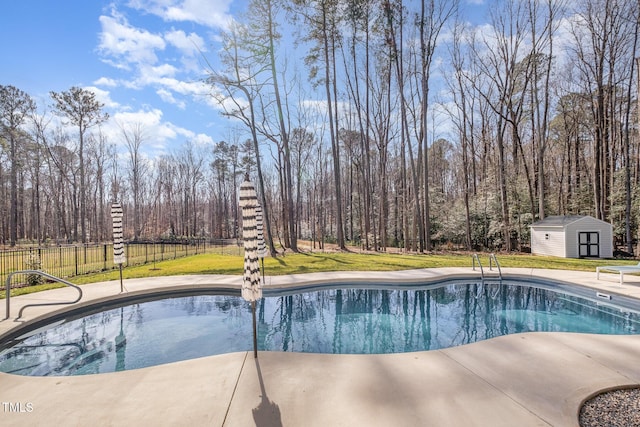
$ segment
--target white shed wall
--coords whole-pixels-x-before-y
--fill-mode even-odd
[[[531,248],[532,254],[565,257],[565,246],[566,244],[564,231],[562,227],[537,227],[531,229]]]

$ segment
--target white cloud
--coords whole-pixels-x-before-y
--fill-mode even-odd
[[[172,45],[181,51],[185,56],[193,56],[205,51],[205,42],[201,37],[193,32],[187,35],[183,30],[173,30],[172,31],[165,33],[165,39]]]
[[[235,99],[230,96],[221,88],[217,86],[210,86],[203,83],[203,87],[205,90],[201,95],[201,97],[207,105],[216,110],[228,113],[242,109],[248,109],[249,104],[245,97],[236,97]]]
[[[572,43],[574,43],[576,39],[581,39],[583,35],[580,32],[580,28],[576,29],[574,25],[580,18],[579,16],[576,15],[561,19],[554,35],[554,51],[553,53],[557,63],[563,65],[570,60],[570,56],[568,54],[569,50],[573,47]]]
[[[159,79],[175,76],[179,70],[175,66],[168,64],[163,64],[157,66],[149,67],[145,67],[143,70],[149,81],[156,81]]]
[[[195,135],[190,139],[197,145],[212,145],[214,144],[214,140],[210,136],[205,134],[200,133]]]
[[[176,139],[178,135],[178,131],[182,129],[176,126],[171,123],[166,123],[156,129],[158,130],[157,134],[158,138],[157,137],[155,146],[165,146],[159,143],[163,141],[169,139]]]
[[[127,111],[119,111],[113,115],[113,122],[115,126],[110,131],[111,136],[117,144],[123,144],[122,129],[130,129],[134,126],[140,126],[145,140],[145,145],[151,146],[157,149],[166,147],[169,142],[182,138],[194,141],[200,143],[211,143],[212,139],[208,135],[197,133],[169,122],[163,120],[163,112],[159,109],[154,109],[149,110]]]
[[[100,16],[99,20],[103,29],[99,35],[100,42],[98,48],[100,52],[104,55],[112,57],[111,60],[122,68],[128,69],[128,64],[152,64],[156,63],[158,59],[155,51],[164,49],[166,45],[163,38],[146,30],[133,27],[122,17],[113,12],[117,16]]]
[[[311,112],[317,114],[327,116],[328,112],[327,100],[302,100],[300,103],[300,108]]]
[[[186,104],[185,101],[179,101],[175,98],[171,92],[165,89],[161,88],[156,91],[157,94],[164,102],[175,105],[179,108],[184,110],[186,108]]]
[[[138,124],[143,126],[145,135],[145,151],[154,156],[168,151],[167,147],[188,140],[201,144],[211,144],[211,136],[180,127],[164,118],[162,108],[154,108],[158,105],[169,105],[184,110],[195,102],[218,109],[220,105],[213,105],[210,94],[211,86],[202,80],[204,73],[202,65],[198,63],[202,53],[207,51],[205,39],[196,33],[198,26],[186,24],[166,24],[170,20],[203,23],[209,27],[215,26],[208,21],[213,9],[224,15],[228,9],[229,1],[132,0],[126,5],[138,10],[127,10],[127,16],[113,5],[109,11],[99,18],[101,29],[97,51],[102,61],[120,70],[117,76],[107,74],[94,82],[104,95],[110,94],[103,89],[116,88],[140,91],[119,106],[114,103],[104,103],[112,108],[112,125],[104,124],[109,138],[122,147],[123,142],[121,125]],[[145,97],[150,93],[158,97],[154,100]],[[183,9],[179,14],[176,8]],[[166,22],[161,22],[158,16]]]
[[[100,16],[102,28],[98,50],[104,62],[122,70],[131,70],[130,77],[116,80],[104,77],[95,82],[101,86],[114,87],[119,86],[131,89],[142,89],[153,86],[155,92],[163,101],[177,106],[183,110],[186,106],[186,100],[180,99],[179,95],[190,96],[201,102],[204,95],[208,93],[208,87],[198,80],[203,71],[198,65],[197,59],[200,52],[205,51],[203,38],[194,32],[188,33],[179,29],[161,30],[155,33],[147,29],[134,27],[113,7],[110,16]],[[192,73],[197,73],[195,78]]]
[[[187,22],[192,22],[212,28],[227,28],[230,23],[234,20],[229,13],[229,8],[233,0],[133,0],[128,4],[132,7],[157,15],[166,21]]]
[[[167,147],[176,141],[181,136],[194,134],[192,132],[163,120],[163,112],[159,109],[154,108],[149,110],[127,111],[121,111],[117,112],[113,115],[108,127],[104,131],[115,144],[120,147],[120,151],[125,150],[125,142],[122,133],[122,129],[128,130],[133,128],[139,126],[144,139],[142,149],[149,156],[154,157],[167,151]]]
[[[119,85],[118,84],[116,80],[111,78],[106,77],[102,77],[94,81],[94,85],[101,86],[111,87],[115,87]]]
[[[87,86],[83,88],[96,94],[96,99],[103,104],[107,108],[114,109],[119,107],[119,104],[111,99],[110,92],[99,88],[94,86]]]
[[[160,126],[163,114],[161,110],[157,109],[153,109],[148,111],[140,110],[133,112],[123,112],[123,111],[115,113],[113,117],[115,122],[120,126],[126,127],[135,124],[139,124],[144,128],[156,128]]]

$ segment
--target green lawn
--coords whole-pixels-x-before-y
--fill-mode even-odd
[[[290,254],[276,258],[269,257],[265,258],[265,275],[278,275],[330,271],[388,271],[408,269],[436,267],[472,267],[472,255],[455,253],[441,254],[415,255],[342,252],[306,253]],[[158,262],[154,265],[150,264],[124,268],[123,275],[124,279],[174,275],[199,274],[243,274],[243,257],[236,255],[201,254],[193,256]],[[526,255],[507,255],[497,254],[501,267],[515,267],[595,271],[596,266],[609,265],[635,265],[637,261],[571,259]],[[119,273],[116,269],[106,272],[75,277],[70,279],[73,283],[86,284],[119,279]],[[13,296],[62,286],[55,284],[37,286],[12,290]],[[489,265],[489,254],[479,254],[484,267]],[[0,292],[0,297],[4,298],[4,292]]]

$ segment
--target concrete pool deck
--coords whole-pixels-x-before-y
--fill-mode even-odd
[[[640,336],[615,336],[563,333],[526,333],[505,336],[458,347],[422,352],[382,355],[342,355],[260,352],[257,361],[251,352],[231,353],[124,372],[72,377],[26,377],[0,373],[0,426],[94,425],[99,426],[124,426],[145,424],[156,426],[406,426],[578,426],[578,409],[583,400],[602,389],[640,384]],[[191,287],[240,287],[240,276],[201,275],[125,280],[126,293],[121,296],[119,282],[106,282],[82,286],[84,296],[81,303],[145,293],[151,290]],[[267,277],[265,286],[298,286],[328,279],[339,281],[368,280],[374,278],[392,281],[434,280],[451,276],[477,278],[480,273],[469,268],[436,268],[395,272],[368,272],[328,273]],[[574,283],[613,295],[625,295],[640,299],[640,276],[625,276],[625,284],[620,286],[617,274],[602,274],[598,282],[594,272],[502,268],[503,277],[531,277]],[[64,288],[11,298],[11,319],[0,321],[0,336],[20,325],[14,318],[24,304],[75,299],[76,290]],[[60,305],[25,309],[23,322],[60,310]],[[0,318],[6,317],[4,301],[0,301]]]

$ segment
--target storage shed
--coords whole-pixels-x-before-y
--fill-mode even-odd
[[[612,225],[608,223],[590,216],[572,215],[568,216],[550,216],[531,225],[531,253],[541,255],[546,255],[569,258],[582,258],[586,257],[603,258],[611,258],[613,254],[613,244]]]

